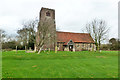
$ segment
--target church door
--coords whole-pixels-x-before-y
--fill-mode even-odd
[[[73,45],[69,45],[69,51],[73,51]]]

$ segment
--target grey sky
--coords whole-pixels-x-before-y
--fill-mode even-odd
[[[110,27],[109,38],[113,37],[117,38],[118,36],[118,1],[120,0],[1,0],[0,3],[0,28],[4,29],[7,33],[12,34],[16,33],[17,29],[19,29],[22,27],[21,24],[23,20],[27,20],[32,19],[36,17],[39,17],[39,12],[41,8],[41,7],[45,7],[55,9],[56,13],[56,25],[60,30],[61,31],[78,32],[82,33],[82,30],[85,26],[85,24],[91,21],[95,18],[102,19],[106,21],[108,26]]]

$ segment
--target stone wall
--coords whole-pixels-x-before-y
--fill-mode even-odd
[[[42,8],[41,7],[40,16],[39,20],[41,20],[39,21],[46,19],[44,18],[49,18],[49,16],[46,16],[46,13],[49,12],[50,14],[50,19],[51,17],[54,21],[55,19],[55,10],[54,9]]]
[[[78,51],[87,50],[91,50],[89,51],[95,50],[95,44],[93,43],[89,44],[91,43],[75,43],[73,49],[73,51]],[[63,46],[64,43],[57,43],[58,49],[58,51],[64,51],[62,50],[67,51],[69,51],[69,46],[65,45],[67,46]]]
[[[58,51],[63,51],[63,44],[65,43],[59,42],[57,44]]]
[[[75,43],[75,51],[90,50],[91,51],[95,49],[95,44],[93,43]]]

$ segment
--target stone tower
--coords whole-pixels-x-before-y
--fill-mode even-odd
[[[55,16],[55,10],[54,9],[44,8],[42,7],[40,11],[39,21],[39,25],[40,24],[46,21],[47,21],[46,24],[49,20],[53,26],[54,25],[53,27],[55,30],[56,31]],[[38,26],[38,28],[39,28],[39,27]]]
[[[40,21],[45,19],[46,18],[50,18],[55,21],[55,10],[53,9],[43,8],[42,6],[40,13],[39,21],[40,19]]]
[[[52,25],[51,27],[50,25],[50,29],[52,33],[53,31],[56,32],[56,28],[55,19],[55,10],[54,9],[44,8],[42,7],[40,11],[39,21],[39,25],[40,25],[38,28],[37,34],[38,33],[40,28],[45,27],[41,25],[44,23],[44,24],[48,24],[48,23]],[[53,44],[50,45],[50,44],[49,43],[50,46],[49,47],[50,49],[54,50],[55,46],[55,42],[56,44],[55,40],[54,42],[48,42]],[[39,39],[40,39],[38,35],[36,35],[36,45],[38,43]],[[48,43],[44,45],[46,46],[43,47],[43,49],[47,48],[48,50],[48,46]],[[35,49],[36,50],[38,50],[37,45]],[[56,35],[55,33],[54,36]],[[55,39],[56,39],[56,38],[55,37]]]

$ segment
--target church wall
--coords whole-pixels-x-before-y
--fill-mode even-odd
[[[91,43],[92,44],[88,43],[75,43],[75,51],[76,51],[89,50],[91,51],[94,50],[95,46],[94,48],[95,44]]]
[[[81,51],[81,44],[79,43],[75,43],[75,51]]]
[[[58,51],[63,51],[63,44],[65,43],[61,42],[58,42],[57,45]]]
[[[69,51],[69,47],[68,46],[64,48],[64,51]]]
[[[88,43],[74,43],[74,47],[75,51],[78,51],[87,50],[91,51],[95,49],[95,44],[91,43],[92,44]],[[58,51],[69,51],[69,46],[65,45],[67,46],[62,46],[65,44],[61,42],[62,43],[58,42],[60,43],[57,43],[58,49]]]

